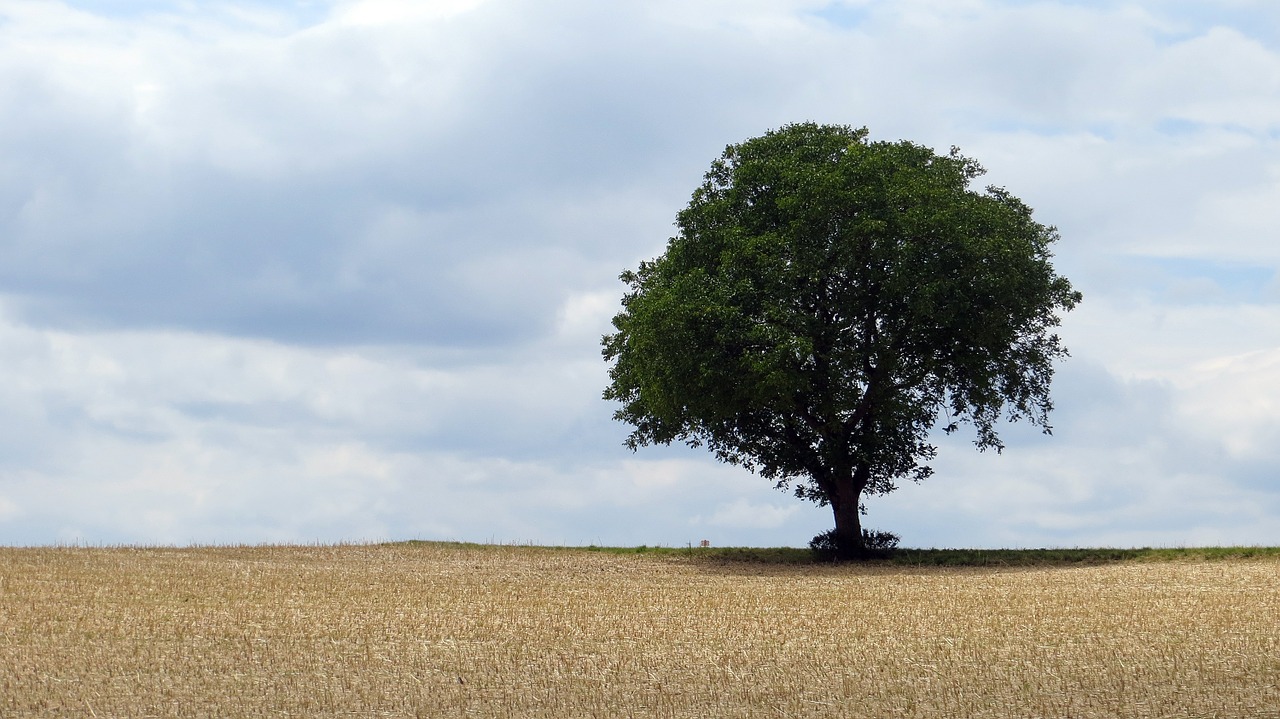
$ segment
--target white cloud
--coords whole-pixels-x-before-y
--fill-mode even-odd
[[[485,0],[437,0],[421,3],[407,3],[394,0],[356,0],[339,6],[333,17],[338,23],[360,25],[388,25],[402,23],[415,23],[427,20],[447,19],[470,11],[483,4]]]
[[[752,503],[744,499],[737,499],[732,502],[719,505],[711,516],[700,522],[713,527],[723,527],[757,529],[775,528],[782,525],[799,511],[800,507],[794,504],[782,506],[776,504]]]
[[[620,309],[617,291],[597,292],[583,293],[572,296],[564,302],[559,313],[559,335],[587,344],[612,330],[610,320]]]
[[[1118,300],[1104,296],[1091,299],[1086,295],[1086,301],[1064,321],[1061,334],[1078,357],[1103,363],[1119,376],[1177,381],[1195,371],[1196,365],[1217,359],[1273,348],[1280,333],[1280,306],[1273,304],[1201,304],[1193,305],[1159,304],[1146,299]]]
[[[1148,93],[1161,97],[1168,103],[1162,109],[1171,116],[1198,122],[1246,128],[1267,133],[1280,123],[1280,54],[1236,28],[1211,27],[1202,34],[1168,48],[1162,55],[1160,68],[1145,77]]]
[[[1259,350],[1236,356],[1218,358],[1197,364],[1180,381],[1180,400],[1178,409],[1184,421],[1202,437],[1221,440],[1234,458],[1253,458],[1274,462],[1280,459],[1280,346],[1265,350]]]
[[[21,515],[21,508],[13,502],[3,497],[0,497],[0,521],[9,521]]]

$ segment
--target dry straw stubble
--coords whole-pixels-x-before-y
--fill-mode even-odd
[[[147,716],[846,717],[1223,717],[1280,716],[1280,560],[1130,563],[1093,567],[1014,570],[868,567],[717,565],[673,558],[510,547],[392,545],[383,546],[150,549],[0,549],[0,716]]]

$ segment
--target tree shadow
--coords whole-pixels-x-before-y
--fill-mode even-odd
[[[1280,547],[1131,548],[965,549],[910,549],[874,550],[859,558],[846,560],[823,558],[814,550],[794,548],[742,548],[695,549],[673,553],[672,557],[681,558],[700,571],[715,574],[777,576],[801,573],[862,574],[935,572],[943,569],[969,573],[1052,570],[1094,567],[1126,563],[1280,559]]]

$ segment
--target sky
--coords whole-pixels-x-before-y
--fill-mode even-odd
[[[933,478],[868,501],[867,527],[895,532],[910,547],[1008,547],[1280,545],[1280,6],[1272,0],[1039,0],[311,0],[0,0],[0,545],[358,542],[417,539],[536,544],[801,546],[832,525],[830,511],[774,489],[772,483],[685,446],[630,449],[601,392],[609,379],[598,345],[625,289],[617,275],[663,252],[676,215],[724,147],[799,120],[868,127],[874,140],[911,140],[945,152],[954,144],[1062,234],[1053,263],[1086,297],[1059,329],[1072,354],[1056,371],[1052,436],[1008,424],[1003,454],[977,452],[970,432],[942,438]]]

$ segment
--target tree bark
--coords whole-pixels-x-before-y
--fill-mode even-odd
[[[861,556],[866,550],[860,518],[860,497],[866,482],[859,484],[858,477],[863,472],[857,471],[836,479],[835,490],[830,498],[835,520],[836,556],[841,559],[852,559]]]

